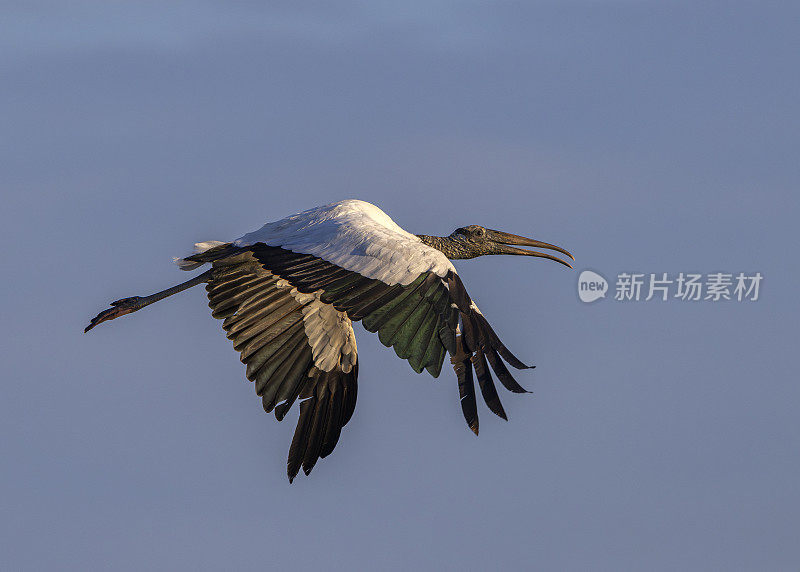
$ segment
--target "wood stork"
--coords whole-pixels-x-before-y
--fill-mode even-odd
[[[213,317],[223,319],[222,326],[246,366],[246,377],[252,381],[265,409],[281,420],[299,398],[300,416],[289,451],[287,469],[290,483],[301,468],[308,476],[318,459],[331,453],[356,407],[358,356],[352,322],[358,320],[418,373],[424,369],[437,378],[447,351],[457,376],[462,410],[469,427],[476,435],[479,427],[473,369],[485,403],[494,414],[506,419],[489,367],[507,390],[517,393],[527,392],[514,379],[503,361],[518,369],[529,368],[506,348],[467,293],[450,259],[467,259],[493,253],[548,258],[570,267],[570,263],[549,254],[518,248],[524,246],[555,250],[573,259],[568,251],[547,243],[474,225],[459,228],[445,238],[407,233],[378,207],[360,200],[347,200],[315,208],[269,224],[232,242],[209,241],[196,244],[193,255],[174,260],[182,270],[192,270],[210,263],[210,269],[186,282],[150,296],[122,298],[92,319],[85,332],[98,324],[132,312],[204,282]]]

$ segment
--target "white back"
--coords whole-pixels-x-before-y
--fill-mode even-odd
[[[310,254],[366,277],[378,279],[388,284],[410,285],[421,273],[430,271],[443,277],[451,270],[456,270],[443,253],[422,243],[418,237],[404,230],[379,208],[367,202],[359,200],[345,200],[305,211],[265,225],[258,230],[245,235],[233,242],[238,246],[247,246],[260,242],[299,253]]]

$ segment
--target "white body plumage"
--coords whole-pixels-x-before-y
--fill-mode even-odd
[[[408,285],[424,272],[432,272],[442,277],[455,270],[449,259],[441,252],[424,244],[418,237],[404,230],[379,208],[365,201],[350,199],[315,208],[266,224],[256,231],[249,233],[234,241],[235,246],[248,246],[258,243],[279,247],[298,253],[310,254],[366,277],[380,280],[388,284]],[[215,240],[196,244],[196,254],[223,243]],[[176,262],[181,268],[194,266],[178,258]]]

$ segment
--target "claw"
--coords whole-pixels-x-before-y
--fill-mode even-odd
[[[101,312],[91,320],[89,325],[84,330],[84,334],[97,325],[105,321],[112,320],[116,318],[136,311],[142,307],[140,296],[135,296],[114,301],[109,304],[113,307]]]

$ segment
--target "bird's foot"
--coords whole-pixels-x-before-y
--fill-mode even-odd
[[[122,299],[109,303],[112,307],[101,312],[91,320],[89,325],[85,328],[84,333],[86,333],[97,325],[105,321],[112,320],[116,318],[136,311],[144,307],[143,298],[136,296]]]

